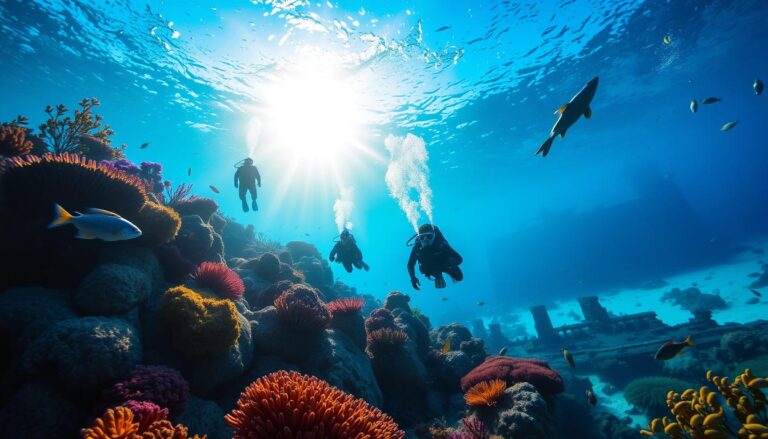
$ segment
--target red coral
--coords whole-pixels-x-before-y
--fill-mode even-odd
[[[204,262],[200,264],[192,275],[192,277],[200,287],[207,288],[211,290],[220,297],[228,298],[234,300],[241,298],[245,290],[243,282],[239,275],[222,263]]]
[[[322,330],[328,325],[330,318],[330,313],[314,288],[301,284],[295,284],[285,291],[275,300],[274,305],[281,320],[292,328],[307,332],[316,332]]]
[[[327,306],[332,318],[335,318],[358,313],[362,308],[364,303],[362,299],[349,297],[351,298],[341,298],[328,303]]]
[[[390,417],[364,401],[342,391],[315,377],[300,374],[296,372],[279,371],[258,379],[244,390],[237,404],[237,408],[225,416],[225,421],[236,431],[232,439],[279,439],[312,438],[341,439],[351,438],[360,439],[404,439],[404,433]]]
[[[539,392],[545,395],[551,395],[563,392],[564,388],[563,380],[557,371],[550,368],[546,362],[536,359],[527,359],[502,356],[488,356],[486,360],[461,379],[461,389],[465,392],[479,382],[497,379],[505,380],[509,387],[519,382],[526,382],[536,387]]]
[[[382,328],[369,332],[368,335],[367,342],[368,350],[375,353],[396,350],[404,346],[409,339],[407,335],[404,331],[387,328]]]

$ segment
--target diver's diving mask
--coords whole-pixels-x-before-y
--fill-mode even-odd
[[[427,247],[433,244],[433,243],[435,239],[435,233],[433,232],[425,232],[427,233],[422,233],[417,235],[416,241],[423,247]]]

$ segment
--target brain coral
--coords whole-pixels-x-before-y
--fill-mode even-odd
[[[228,349],[236,344],[240,334],[240,324],[235,306],[230,300],[205,298],[191,289],[182,286],[178,286],[165,291],[159,310],[159,316],[169,329],[171,334],[172,344],[178,351],[191,356],[218,355],[225,353]]]
[[[305,332],[316,332],[325,328],[328,324],[330,319],[330,315],[325,305],[320,299],[315,289],[306,285],[300,284],[295,284],[285,291],[275,300],[274,305],[281,321],[285,324],[294,329]]]
[[[157,247],[173,240],[180,229],[181,225],[181,219],[178,213],[174,209],[151,201],[147,201],[133,219],[133,223],[142,231],[142,235],[135,242],[151,247]]]
[[[202,262],[196,269],[192,276],[197,285],[203,288],[207,288],[220,297],[236,300],[243,296],[245,288],[243,282],[238,274],[229,268],[224,263]]]
[[[122,405],[128,401],[144,401],[156,404],[160,407],[168,409],[172,417],[182,413],[190,394],[189,384],[177,370],[162,366],[137,366],[123,379],[115,384],[104,392],[104,398],[111,405]]]
[[[532,384],[540,392],[545,395],[561,393],[564,389],[563,381],[559,373],[549,367],[546,362],[535,359],[527,359],[502,356],[489,356],[485,361],[467,374],[461,381],[461,389],[466,392],[469,388],[482,381],[488,381],[496,379],[505,380],[508,386],[521,382],[526,382]]]
[[[236,409],[226,415],[225,420],[235,430],[234,439],[291,439],[303,437],[310,438],[344,439],[348,438],[363,439],[399,439],[405,436],[392,419],[363,400],[341,391],[318,378],[294,372],[279,371],[258,379],[245,389],[241,395]]]

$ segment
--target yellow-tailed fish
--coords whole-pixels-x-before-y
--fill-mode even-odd
[[[451,349],[451,341],[450,339],[446,339],[441,349],[441,352],[444,353],[448,353]]]
[[[711,104],[722,101],[722,99],[717,97],[708,97],[703,99],[699,102],[702,104]]]
[[[49,224],[49,228],[59,227],[68,224],[74,225],[78,231],[76,238],[83,239],[96,239],[106,241],[120,241],[133,239],[139,237],[142,233],[139,228],[127,220],[112,212],[100,209],[92,208],[86,210],[83,214],[76,212],[76,215],[72,215],[59,205],[54,203],[54,220]]]
[[[689,335],[683,342],[668,341],[661,346],[657,351],[654,357],[657,360],[669,360],[682,353],[685,347],[689,347],[695,345]]]

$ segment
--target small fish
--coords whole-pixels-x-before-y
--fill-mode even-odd
[[[441,349],[442,354],[443,353],[449,353],[447,352],[451,351],[451,339],[449,338],[447,339],[446,339]]]
[[[663,43],[666,45],[670,45],[672,42],[671,37],[668,35],[667,35],[663,37]]]
[[[189,169],[188,167],[188,176],[191,176],[192,172],[191,166]]]
[[[562,348],[562,353],[564,358],[571,368],[575,368],[576,366],[573,358],[569,351],[565,348]]]
[[[106,241],[120,241],[133,239],[139,237],[142,233],[139,228],[127,220],[112,212],[100,209],[92,208],[87,209],[83,215],[78,212],[73,216],[58,204],[54,204],[54,218],[48,227],[51,228],[62,226],[68,224],[73,224],[78,231],[76,238],[83,239],[96,239]]]
[[[498,351],[498,356],[504,356],[506,353],[508,349],[506,346],[502,348],[501,348],[499,352]]]
[[[210,188],[214,193],[219,194],[220,192],[220,191],[216,186],[210,185],[209,186]]]
[[[696,113],[698,108],[698,104],[696,100],[694,99],[692,99],[689,106],[692,113]]]
[[[724,131],[722,132],[728,131],[735,127],[738,123],[738,121],[732,121],[724,124],[720,129],[720,131]]]
[[[750,289],[750,290],[755,296],[760,297],[762,296],[761,293],[754,289]]]
[[[701,104],[711,104],[722,101],[722,99],[721,98],[713,97],[708,97],[701,100]]]
[[[592,389],[590,388],[591,389],[586,389],[585,393],[588,401],[592,406],[594,406],[598,403],[597,398]]]
[[[447,297],[444,297],[440,300],[445,301],[449,300],[448,299]]]
[[[443,26],[439,28],[434,32],[441,32],[446,30],[451,29],[451,26]]]
[[[753,89],[756,95],[760,95],[763,91],[764,90],[764,86],[763,82],[758,79],[755,79],[753,83]]]
[[[144,149],[148,147],[149,146],[149,142],[146,142],[140,145],[140,149]]]
[[[668,341],[661,346],[656,353],[654,357],[657,360],[665,361],[673,358],[682,353],[685,347],[689,347],[695,345],[689,335],[683,342]]]
[[[480,301],[476,303],[478,304],[476,305],[480,306],[484,306],[485,302],[484,301]]]

